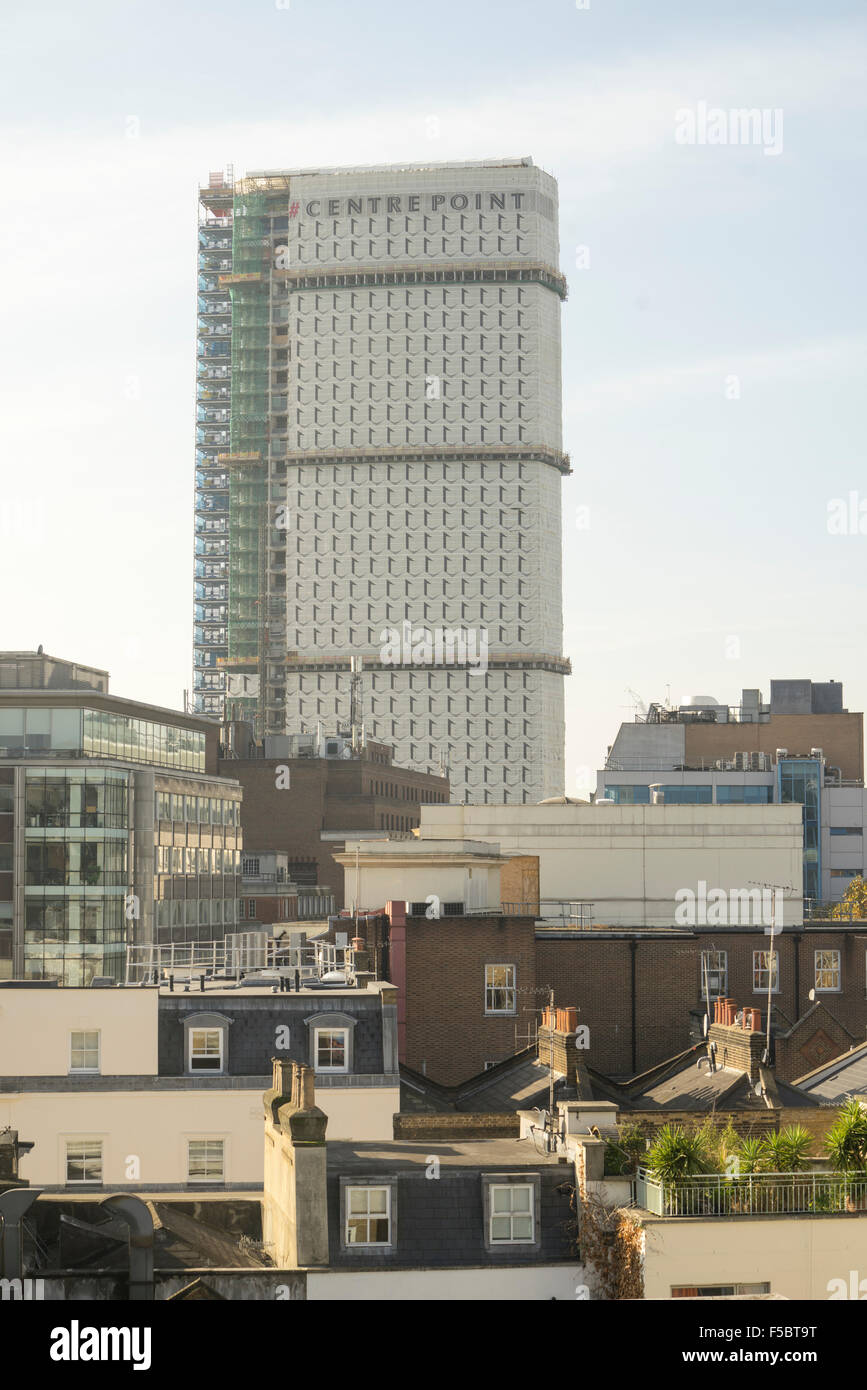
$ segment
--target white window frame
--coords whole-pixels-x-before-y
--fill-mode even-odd
[[[773,952],[767,950],[759,951],[753,951],[753,994],[765,994],[769,993],[768,979],[769,967],[774,982],[770,989],[770,994],[778,994],[780,990],[780,966],[779,953],[775,948]],[[773,956],[773,960],[770,966],[759,966],[759,958]],[[761,975],[765,977],[764,983],[759,983]]]
[[[69,1030],[69,1062],[68,1071],[70,1075],[97,1075],[101,1073],[101,1030],[97,1029],[82,1028]],[[75,1047],[73,1041],[76,1036],[81,1037],[86,1035],[95,1036],[97,1060],[95,1067],[89,1066],[73,1066],[73,1055],[74,1051],[87,1052],[94,1050],[88,1047]]]
[[[82,1187],[96,1187],[104,1185],[104,1144],[102,1138],[77,1137],[67,1136],[64,1141],[65,1184],[69,1186]],[[82,1148],[98,1149],[100,1174],[99,1178],[70,1178],[69,1172],[70,1148]],[[93,1162],[93,1159],[81,1158],[83,1163]]]
[[[711,1001],[727,997],[728,993],[728,950],[702,950],[700,963],[701,975],[700,989],[702,1002],[709,997]],[[715,975],[723,977],[723,986],[718,992],[714,992],[712,985],[712,979]],[[714,965],[710,963],[714,958],[723,963]]]
[[[203,1074],[220,1075],[225,1071],[225,1029],[212,1026],[205,1026],[199,1027],[191,1026],[187,1033],[187,1072],[193,1074]],[[219,1042],[218,1054],[220,1064],[216,1067],[193,1066],[194,1046],[194,1039],[197,1034],[213,1034],[217,1035]],[[198,1052],[199,1056],[213,1055],[206,1052]]]
[[[187,1136],[186,1143],[186,1183],[203,1184],[224,1184],[226,1180],[227,1157],[225,1136],[203,1135]],[[200,1145],[219,1146],[221,1157],[221,1170],[219,1176],[193,1176],[191,1169],[191,1149],[194,1144]]]
[[[770,1294],[771,1286],[769,1281],[758,1281],[753,1283],[741,1283],[725,1285],[702,1284],[670,1286],[672,1298],[693,1297],[707,1298],[712,1297],[725,1297]]]
[[[517,998],[516,967],[514,963],[486,963],[484,967],[484,1010],[485,1016],[498,1016],[502,1017],[513,1015],[517,1012]],[[491,1007],[490,1003],[495,991],[506,991],[511,997],[511,1006],[500,1009]],[[511,972],[510,983],[501,985],[493,983],[489,978],[489,972],[501,970]]]
[[[842,989],[842,952],[838,949],[815,949],[814,954],[814,987],[817,993],[840,993]],[[831,985],[824,985],[819,983],[821,973],[831,973],[837,982]],[[819,965],[822,956],[835,958],[835,962],[831,967]]]
[[[356,1184],[346,1186],[344,1190],[344,1245],[350,1249],[382,1249],[392,1246],[392,1215],[391,1186],[384,1184]],[[371,1213],[369,1207],[369,1199],[366,1213],[352,1213],[352,1193],[362,1192],[369,1195],[373,1191],[385,1193],[386,1203],[385,1215],[388,1231],[387,1238],[383,1241],[376,1240],[358,1241],[350,1238],[350,1220],[354,1218],[368,1223],[368,1236],[370,1232],[371,1216],[382,1220],[382,1213]]]
[[[349,1070],[350,1044],[349,1028],[341,1025],[322,1025],[314,1028],[313,1052],[314,1058],[314,1072],[322,1074],[346,1074]],[[344,1061],[343,1065],[337,1065],[325,1066],[320,1063],[319,1044],[320,1034],[338,1034],[343,1034],[343,1047]]]
[[[491,1183],[490,1188],[490,1203],[488,1237],[490,1246],[535,1245],[535,1189],[532,1183],[513,1183],[505,1184]],[[513,1195],[517,1192],[529,1192],[529,1211],[515,1211],[510,1203],[508,1212],[496,1211],[497,1193],[507,1192]],[[494,1221],[509,1219],[510,1233],[514,1229],[513,1224],[516,1217],[526,1218],[528,1215],[530,1223],[530,1235],[517,1237],[512,1233],[508,1237],[494,1236]]]

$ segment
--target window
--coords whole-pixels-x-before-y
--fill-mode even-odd
[[[216,1028],[190,1028],[189,1033],[189,1046],[188,1067],[189,1071],[221,1071],[223,1067],[223,1030]]]
[[[66,1142],[66,1183],[71,1184],[101,1184],[103,1180],[102,1140],[86,1140],[70,1140]]]
[[[187,1174],[189,1182],[223,1182],[225,1173],[224,1160],[224,1139],[188,1139]]]
[[[849,836],[853,835],[862,836],[863,832],[862,827],[857,826],[853,827],[830,827],[830,836]]]
[[[774,993],[779,992],[779,959],[777,951],[753,951],[753,992],[757,993],[770,991]]]
[[[529,1184],[492,1184],[490,1191],[490,1240],[492,1244],[522,1244],[534,1242],[534,1218],[533,1187]]]
[[[100,1069],[100,1032],[96,1029],[70,1032],[70,1054],[69,1069],[70,1073],[79,1072],[98,1073]]]
[[[716,789],[716,798],[717,804],[773,804],[773,787],[765,785],[718,785]]]
[[[841,954],[839,950],[816,950],[814,954],[815,968],[815,990],[820,991],[839,992],[841,988]]]
[[[727,997],[728,991],[727,951],[702,951],[701,956],[701,976],[700,993],[703,1001]]]
[[[485,965],[485,1014],[512,1014],[516,1012],[516,968],[513,964]]]
[[[671,1298],[701,1298],[742,1296],[768,1294],[772,1291],[769,1282],[710,1286],[671,1286]]]
[[[356,1186],[345,1188],[345,1211],[346,1215],[345,1240],[347,1245],[364,1246],[391,1245],[391,1190],[389,1186]]]
[[[245,876],[258,876],[260,871],[260,861],[259,857],[244,857],[242,863],[242,874]]]
[[[315,1071],[320,1072],[344,1072],[348,1070],[348,1030],[344,1028],[316,1028],[315,1033]]]

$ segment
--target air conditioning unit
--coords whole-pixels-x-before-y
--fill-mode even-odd
[[[817,760],[824,761],[823,749],[819,748],[811,748],[810,753],[810,757]]]
[[[777,762],[788,757],[788,749],[784,748],[777,748],[775,751],[775,758]]]

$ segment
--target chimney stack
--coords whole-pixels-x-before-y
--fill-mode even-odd
[[[327,1117],[315,1104],[315,1075],[312,1067],[281,1059],[273,1058],[273,1087],[263,1096],[265,1111],[265,1165],[263,1203],[263,1233],[278,1266],[294,1268],[329,1264],[325,1140]]]
[[[734,1000],[729,999],[716,1000],[713,1020],[708,1033],[708,1043],[716,1043],[716,1060],[718,1065],[731,1070],[740,1070],[747,1073],[752,1084],[758,1081],[765,1041],[761,1029],[761,1011],[750,1007],[737,1011]],[[739,1011],[740,1018],[737,1023],[734,1018]]]

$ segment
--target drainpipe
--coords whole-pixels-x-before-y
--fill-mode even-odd
[[[801,1015],[800,998],[800,953],[799,949],[801,941],[801,931],[797,929],[792,936],[794,957],[794,981],[796,1022],[800,1019]]]
[[[130,1228],[129,1245],[129,1301],[154,1301],[154,1230],[152,1218],[145,1203],[133,1194],[115,1194],[103,1200],[100,1204],[125,1221]]]
[[[4,1279],[20,1279],[23,1275],[22,1224],[24,1216],[38,1197],[42,1195],[41,1190],[29,1188],[11,1188],[0,1194],[0,1218],[2,1218],[2,1232],[0,1274]]]
[[[638,1072],[637,1053],[636,1022],[636,987],[637,965],[637,942],[633,937],[630,941],[631,967],[630,997],[631,1007],[631,1043],[632,1072],[635,1076]]]

